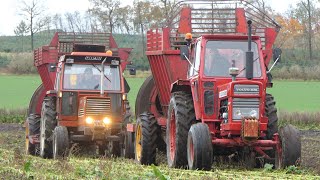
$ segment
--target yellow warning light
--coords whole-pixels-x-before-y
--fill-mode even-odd
[[[192,38],[192,34],[190,33],[186,33],[185,38],[187,40],[191,40]]]
[[[112,56],[112,52],[113,51],[109,50],[107,51],[106,52],[107,57],[108,56]]]

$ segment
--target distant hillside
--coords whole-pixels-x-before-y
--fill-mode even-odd
[[[147,59],[142,51],[142,45],[137,45],[142,43],[141,42],[141,36],[139,35],[117,34],[113,34],[114,37],[119,47],[132,48],[133,48],[133,50],[130,57],[131,59],[137,67],[139,69],[143,70],[147,70],[149,67],[147,60]],[[31,42],[30,44],[31,39],[29,35],[22,38],[23,37],[13,36],[0,36],[0,52],[31,52]],[[54,32],[43,31],[34,35],[35,38],[34,45],[35,48],[45,45],[49,44],[54,34]]]

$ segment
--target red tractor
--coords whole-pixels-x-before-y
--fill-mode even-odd
[[[119,48],[110,33],[56,33],[53,38],[50,44],[42,47],[34,51],[34,63],[37,68],[41,78],[42,83],[34,93],[31,99],[28,112],[28,117],[26,121],[26,153],[33,155],[39,155],[44,158],[56,158],[66,156],[72,143],[78,143],[85,146],[98,146],[101,154],[111,154],[118,156],[125,152],[127,156],[131,156],[129,152],[124,151],[124,140],[126,137],[126,123],[128,123],[130,118],[130,108],[127,98],[127,94],[130,89],[122,73],[129,62],[127,60],[132,48]]]
[[[211,1],[181,1],[175,6],[179,11],[169,27],[147,31],[147,55],[153,76],[146,79],[139,92],[136,103],[137,124],[128,124],[128,131],[135,133],[135,158],[142,164],[154,164],[157,150],[166,150],[168,165],[175,168],[186,167],[190,169],[210,169],[214,158],[220,156],[236,156],[249,168],[259,166],[258,161],[274,163],[276,169],[296,164],[299,160],[301,155],[301,147],[299,131],[290,125],[278,130],[278,122],[276,104],[272,95],[267,93],[266,89],[272,87],[271,76],[268,66],[271,58],[275,56],[275,64],[280,58],[280,49],[272,49],[278,32],[280,28],[278,24],[247,1],[232,0]]]

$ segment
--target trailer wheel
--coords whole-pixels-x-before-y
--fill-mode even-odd
[[[158,130],[160,127],[157,122],[157,121],[153,115],[153,114],[146,112],[145,112],[141,114],[137,120],[135,138],[135,159],[142,164],[146,165],[155,164],[156,158],[156,152],[158,133],[157,135]]]
[[[281,145],[281,150],[282,148],[281,154],[276,152],[275,157],[275,168],[277,169],[281,169],[291,165],[297,165],[299,162],[301,155],[301,139],[299,130],[295,128],[295,127],[291,125],[287,125],[286,127],[280,128],[279,133]]]
[[[53,133],[53,145],[52,143],[53,149],[53,158],[55,159],[62,158],[68,156],[69,144],[69,140],[68,131],[66,127],[62,126],[56,126]]]
[[[268,127],[266,135],[267,135],[267,139],[270,140],[273,138],[273,134],[277,133],[278,131],[278,121],[277,110],[275,106],[276,103],[273,96],[270,94],[266,94],[265,110],[265,114],[268,118]]]
[[[52,137],[54,129],[57,123],[56,120],[55,101],[55,97],[46,97],[44,100],[41,113],[40,128],[40,156],[44,158],[52,158],[53,152],[52,143],[53,137]]]
[[[26,129],[26,154],[33,155],[37,155],[39,152],[39,144],[34,144],[30,143],[29,138],[29,136],[36,135],[40,133],[40,116],[35,114],[30,114],[27,120]]]
[[[150,110],[148,106],[149,102],[150,102],[150,98],[151,92],[154,86],[154,83],[153,76],[149,76],[149,77],[145,79],[145,80],[141,86],[137,95],[136,101],[135,104],[135,112],[136,116],[138,116],[143,113]]]
[[[146,78],[144,82],[141,86],[137,95],[136,101],[135,104],[135,115],[138,116],[144,112],[149,112],[153,114],[156,118],[163,115],[163,111],[161,106],[158,93],[155,86],[154,80],[152,75],[147,78]]]
[[[208,124],[200,123],[196,123],[198,124],[193,124],[190,129],[188,135],[187,147],[187,151],[188,163],[189,169],[199,169],[210,170],[212,165],[213,154],[211,136],[209,129],[207,125]]]
[[[188,165],[187,154],[187,145],[188,133],[191,126],[195,119],[192,95],[184,92],[176,92],[172,94],[168,110],[168,115],[166,133],[167,157],[169,167],[179,168],[180,167],[185,167]]]

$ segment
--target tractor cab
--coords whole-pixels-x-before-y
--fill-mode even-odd
[[[107,53],[95,52],[86,53],[80,52],[73,52],[69,55],[65,55],[61,56],[58,65],[56,82],[55,86],[58,96],[56,100],[58,116],[58,125],[65,126],[70,126],[77,127],[78,131],[82,131],[84,135],[92,135],[92,140],[98,140],[105,139],[105,134],[111,126],[116,126],[121,127],[122,117],[126,112],[126,96],[124,79],[121,74],[120,58],[118,57],[112,56],[112,53],[108,51]]]
[[[199,95],[194,102],[196,119],[201,119],[204,121],[215,121],[219,122],[215,128],[216,133],[221,133],[221,136],[239,135],[243,117],[249,117],[256,120],[256,135],[258,139],[258,129],[263,130],[267,130],[267,118],[263,115],[264,107],[261,102],[264,102],[265,89],[266,85],[266,70],[264,66],[264,61],[261,49],[261,42],[259,36],[252,36],[251,51],[253,55],[252,77],[248,78],[246,65],[248,48],[248,35],[203,35],[190,44],[189,49],[190,54],[183,59],[190,61],[189,65],[187,78],[191,84],[197,84],[194,86],[190,86],[193,96]],[[261,127],[258,127],[258,119],[261,123]]]

